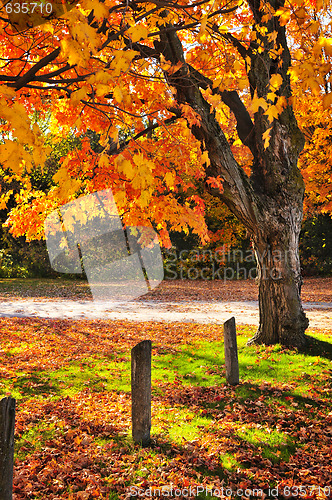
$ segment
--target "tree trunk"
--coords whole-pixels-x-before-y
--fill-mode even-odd
[[[287,108],[282,115],[282,123],[275,123],[272,130],[270,147],[266,149],[259,145],[252,177],[252,182],[259,209],[256,228],[252,235],[252,240],[256,256],[258,271],[260,323],[258,331],[249,343],[279,344],[296,347],[303,347],[306,343],[305,331],[309,323],[304,313],[300,297],[302,281],[299,253],[299,238],[303,214],[304,183],[297,165],[299,152],[303,146],[303,139],[291,108]]]
[[[306,344],[306,337],[304,333],[308,326],[309,322],[303,310],[300,297],[302,281],[300,270],[300,263],[298,249],[298,239],[300,224],[296,228],[291,223],[284,226],[284,231],[267,239],[265,235],[253,242],[257,261],[259,293],[259,305],[260,321],[259,328],[256,334],[248,343],[264,344],[269,345],[279,343],[287,346],[301,347]]]

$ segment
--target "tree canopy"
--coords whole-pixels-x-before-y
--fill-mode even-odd
[[[7,177],[20,177],[22,188],[8,222],[14,235],[26,234],[29,238],[42,237],[42,221],[52,209],[78,195],[111,186],[114,190],[119,209],[127,220],[136,223],[149,221],[156,225],[167,245],[167,228],[188,230],[189,226],[206,241],[206,229],[203,222],[204,202],[194,191],[193,179],[204,179],[212,191],[222,192],[224,178],[208,167],[210,162],[208,150],[193,130],[202,128],[201,112],[197,109],[204,101],[224,132],[224,154],[234,155],[236,162],[234,176],[242,180],[252,173],[252,151],[259,131],[261,147],[268,147],[273,124],[291,100],[290,83],[296,88],[295,98],[303,103],[298,113],[306,117],[306,130],[312,130],[314,117],[323,115],[318,111],[312,116],[310,102],[318,104],[328,118],[332,101],[331,86],[331,63],[332,49],[330,3],[319,1],[267,2],[215,1],[98,2],[89,0],[81,2],[62,18],[48,20],[33,28],[15,32],[15,22],[2,6],[1,22],[1,60],[0,81],[2,128],[1,161]],[[100,134],[99,147],[92,150],[90,141],[84,140],[82,147],[63,157],[60,169],[54,177],[54,186],[46,193],[32,187],[28,173],[38,166],[44,167],[49,149],[45,143],[45,133],[52,133],[57,141],[73,132],[80,136],[90,129]],[[325,186],[318,196],[325,196],[326,203],[330,169],[325,165],[326,175],[320,175],[317,158],[306,168],[309,185],[317,174]],[[255,114],[264,114],[264,129],[253,133]],[[190,102],[184,90],[195,84],[201,95]],[[253,65],[259,66],[263,80],[255,82]],[[179,204],[179,193],[186,194],[186,203]],[[11,194],[7,190],[2,197],[2,207]],[[290,54],[282,35],[286,29]]]

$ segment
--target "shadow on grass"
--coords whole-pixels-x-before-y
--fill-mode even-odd
[[[253,347],[239,346],[239,368],[241,383],[233,387],[226,385],[224,358],[222,354],[218,356],[214,354],[183,350],[171,356],[155,357],[155,365],[160,374],[159,383],[155,390],[155,394],[162,397],[168,382],[172,382],[183,387],[183,396],[186,388],[195,386],[201,391],[210,387],[226,390],[229,396],[221,404],[225,406],[234,396],[241,401],[258,398],[263,395],[286,406],[290,405],[289,398],[302,405],[309,404],[313,406],[322,405],[307,395],[308,389],[308,384],[316,384],[320,388],[319,378],[323,367],[326,373],[329,368],[328,363],[322,360],[320,365],[318,357],[328,357],[332,355],[332,344],[312,338],[312,342],[305,352],[286,350],[281,346],[276,346],[273,351],[268,350],[267,352],[259,347]],[[313,358],[308,360],[307,356]],[[217,350],[221,350],[219,345]]]
[[[329,408],[329,401],[325,402],[295,393],[290,389],[281,390],[273,387],[273,385],[262,388],[262,384],[246,381],[236,386],[232,386],[223,385],[219,386],[203,387],[198,386],[189,388],[185,385],[177,386],[176,392],[166,384],[153,391],[153,399],[166,402],[171,405],[175,404],[183,406],[188,410],[194,411],[198,407],[206,411],[203,416],[212,420],[216,418],[215,412],[223,412],[230,404],[242,406],[242,411],[245,411],[249,421],[264,421],[265,409],[266,411],[266,419],[270,421],[270,416],[269,412],[275,404],[281,409],[300,410],[305,410],[309,405],[312,410],[317,409]],[[307,418],[315,418],[315,411],[307,412]],[[261,396],[264,396],[264,404],[259,406]]]
[[[15,382],[15,389],[19,391],[22,397],[26,397],[46,395],[50,394],[55,395],[59,394],[58,388],[53,385],[51,378],[44,373],[30,372],[29,375],[19,376]]]
[[[306,336],[308,345],[298,351],[302,354],[313,356],[317,356],[332,360],[332,343],[317,339],[308,335]]]

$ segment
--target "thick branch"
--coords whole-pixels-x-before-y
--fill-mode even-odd
[[[213,87],[212,81],[197,70],[191,66],[187,64],[191,77],[199,87],[205,89],[210,88],[214,94],[219,94],[224,102],[230,109],[233,113],[237,122],[237,130],[239,137],[244,144],[249,147],[254,155],[256,151],[255,148],[254,125],[248,112],[236,91],[226,91],[220,92],[219,89]],[[161,53],[165,54],[167,50],[167,44],[160,42],[155,42],[155,48],[148,47],[142,44],[136,43],[132,45],[132,48],[140,53],[140,57],[152,57],[159,60]],[[178,55],[181,54],[182,49],[181,42],[178,40],[177,44],[178,46],[174,53],[168,53],[168,59],[175,64],[178,62]],[[183,52],[181,62],[185,63]]]
[[[60,53],[60,48],[58,48],[43,58],[39,61],[21,78],[17,81],[15,85],[15,89],[18,90],[22,88],[28,83],[33,80],[37,72],[44,67],[57,58]]]
[[[236,119],[237,123],[237,129],[238,135],[242,142],[247,146],[248,146],[254,155],[256,151],[254,131],[254,125],[248,112],[245,106],[236,91],[224,91],[219,93],[220,94],[224,103],[228,106],[233,113]]]
[[[201,126],[193,125],[191,129],[194,136],[200,141],[202,148],[208,150],[210,164],[206,169],[206,175],[216,177],[220,175],[224,180],[224,193],[218,195],[245,225],[249,230],[253,231],[257,220],[257,212],[255,199],[250,182],[244,171],[237,163],[233,155],[229,144],[218,122],[215,117],[215,113],[210,113],[210,106],[203,97],[199,89],[201,84],[190,70],[189,66],[185,64],[182,44],[175,32],[166,32],[161,34],[159,43],[155,42],[155,48],[162,49],[165,59],[175,64],[182,62],[181,68],[173,74],[164,73],[169,83],[177,92],[176,98],[179,104],[186,103],[201,117]],[[238,107],[240,102],[234,100]]]
[[[203,75],[193,67],[188,65],[192,76],[200,87],[206,89],[210,87],[213,93],[221,96],[223,102],[228,106],[235,116],[237,123],[237,130],[239,137],[244,144],[249,147],[253,154],[255,154],[255,149],[254,126],[248,111],[236,91],[223,91],[221,92],[217,89],[213,87],[211,80]]]

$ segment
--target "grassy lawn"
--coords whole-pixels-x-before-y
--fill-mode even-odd
[[[80,279],[67,279],[62,277],[53,279],[41,278],[21,278],[23,279],[17,278],[13,279],[9,278],[0,278],[0,298],[5,300],[12,299],[30,298],[49,299],[55,299],[57,298],[74,300],[79,299],[87,300],[92,298],[91,292],[87,281]]]
[[[70,321],[25,319],[1,319],[0,323],[2,356],[0,386],[2,395],[11,395],[17,399],[14,490],[16,499],[117,499],[142,498],[144,491],[161,498],[217,498],[231,490],[233,497],[242,498],[262,498],[261,491],[269,498],[332,498],[331,440],[332,436],[332,342],[331,331],[311,331],[312,343],[306,352],[291,351],[280,347],[246,347],[246,341],[254,334],[254,327],[242,326],[237,327],[241,384],[235,387],[226,386],[222,327],[215,325],[115,322]],[[152,407],[152,446],[144,449],[132,443],[130,413],[130,349],[144,338],[153,341],[152,376],[153,396]],[[189,497],[190,487],[195,496]]]

